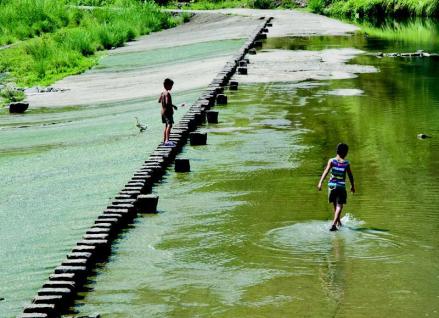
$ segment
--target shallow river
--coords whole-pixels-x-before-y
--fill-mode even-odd
[[[99,268],[74,308],[76,315],[100,314],[104,317],[400,317],[439,316],[439,85],[439,61],[431,59],[378,58],[362,54],[351,62],[375,66],[380,71],[343,80],[241,85],[238,92],[228,92],[229,104],[220,108],[220,124],[203,127],[208,133],[208,146],[186,147],[180,156],[190,158],[192,171],[186,174],[176,174],[170,169],[162,183],[153,190],[160,195],[159,214],[142,216],[117,240],[110,261]],[[114,195],[127,179],[127,171],[134,171],[161,138],[158,133],[145,144],[145,152],[135,151],[148,135],[132,131],[131,119],[146,107],[157,107],[154,100],[131,105],[129,113],[121,106],[110,105],[115,111],[66,109],[59,124],[16,128],[2,144],[15,143],[17,150],[7,152],[6,202],[2,202],[2,232],[17,234],[2,251],[2,275],[9,283],[0,290],[6,295],[31,280],[35,289],[90,224],[90,220],[106,204],[97,199]],[[337,233],[329,233],[331,210],[324,191],[318,193],[316,185],[327,159],[334,156],[335,146],[340,140],[350,144],[350,158],[358,192],[349,196],[343,219],[344,227]],[[330,38],[270,39],[265,48],[321,50],[327,48],[355,47],[367,51],[412,51],[418,48],[415,44],[360,36]],[[44,130],[54,141],[46,145],[41,132],[21,142],[20,131]],[[0,313],[14,302],[1,294]],[[193,99],[199,92],[178,95],[180,101]],[[101,202],[81,205],[84,188],[89,189],[87,202]],[[437,44],[423,44],[424,50],[439,52]],[[54,204],[46,206],[37,199],[48,195]],[[30,275],[14,276],[13,266]],[[416,139],[418,133],[433,135],[431,139]],[[53,230],[67,232],[66,236],[50,235]],[[64,124],[55,137],[51,130]],[[41,269],[35,271],[35,261],[44,264]],[[32,293],[23,291],[21,297],[31,297]],[[160,130],[160,124],[153,124],[150,129]],[[112,137],[109,126],[118,129]]]

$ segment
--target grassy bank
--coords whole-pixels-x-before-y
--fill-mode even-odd
[[[309,0],[308,6],[312,12],[338,17],[346,17],[352,19],[364,18],[367,19],[376,19],[388,17],[426,16],[439,16],[439,0]]]
[[[25,87],[37,85],[47,85],[68,75],[80,73],[88,69],[97,63],[99,51],[121,46],[126,42],[144,34],[174,26],[179,23],[181,18],[174,18],[169,14],[161,11],[159,7],[152,2],[141,2],[134,0],[116,0],[106,5],[92,9],[79,9],[66,3],[62,0],[53,0],[49,1],[39,0],[0,0],[1,5],[11,4],[11,8],[17,8],[27,3],[30,7],[8,26],[3,25],[1,34],[11,42],[22,40],[10,48],[0,50],[0,73],[6,73],[7,77],[2,82],[14,82],[20,87]],[[41,12],[36,9],[47,6],[46,2],[56,9],[46,12],[38,18],[31,12]],[[22,38],[18,37],[16,31],[13,26],[23,26],[26,21],[35,21],[27,23],[30,31],[22,31]],[[34,25],[51,25],[42,31]],[[48,17],[57,15],[58,19]]]
[[[292,8],[296,8],[304,4],[308,3],[308,9],[313,12],[337,17],[358,18],[378,18],[402,16],[439,16],[439,0],[307,0],[241,0],[195,0],[184,6],[184,8],[191,9],[215,9],[239,7],[246,8],[268,9],[281,8],[285,9]],[[177,1],[168,1],[168,7],[177,8]]]
[[[276,1],[270,0],[210,0],[196,0],[189,3],[183,5],[183,8],[187,9],[198,10],[208,10],[228,8],[247,8],[264,9],[287,8],[297,8],[297,1],[293,0],[280,0]],[[167,5],[170,8],[177,8],[178,6],[176,1],[169,1]]]

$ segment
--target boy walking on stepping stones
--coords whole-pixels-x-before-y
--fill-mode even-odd
[[[328,173],[332,172],[328,184],[328,193],[329,203],[333,203],[334,213],[333,223],[329,231],[337,231],[337,226],[342,226],[340,218],[343,207],[346,202],[347,197],[345,180],[347,174],[349,178],[351,186],[351,192],[355,193],[354,179],[351,170],[350,163],[345,158],[348,152],[348,145],[343,143],[337,144],[336,157],[329,160],[318,184],[318,190],[321,192],[322,184]]]
[[[164,130],[164,139],[163,143],[167,146],[176,146],[172,141],[169,141],[169,138],[172,126],[174,122],[173,117],[174,109],[177,110],[177,106],[172,104],[172,98],[170,92],[172,89],[174,83],[171,79],[167,78],[163,82],[164,87],[164,91],[162,92],[158,101],[162,105],[161,111],[162,123],[166,124],[165,125]]]

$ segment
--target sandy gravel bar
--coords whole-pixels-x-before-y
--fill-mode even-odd
[[[172,77],[177,84],[174,89],[177,92],[206,87],[214,76],[223,66],[231,55],[205,57],[196,61],[175,62],[171,66],[159,65],[155,68],[153,64],[145,71],[144,69],[134,70],[130,69],[117,72],[110,72],[98,69],[78,75],[68,77],[56,83],[52,86],[63,91],[39,93],[32,89],[27,91],[27,99],[32,107],[48,107],[82,105],[91,105],[156,96],[161,91],[163,78]],[[229,10],[205,11],[198,11],[190,22],[172,29],[154,33],[140,38],[136,41],[129,43],[124,47],[110,51],[109,55],[114,56],[126,54],[215,41],[247,38],[262,16],[274,16],[273,25],[269,35],[275,37],[286,36],[315,35],[338,35],[356,31],[356,27],[322,16],[289,10],[267,10],[227,9]]]

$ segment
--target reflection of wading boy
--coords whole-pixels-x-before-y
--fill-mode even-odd
[[[354,193],[355,189],[353,176],[351,170],[349,161],[344,159],[348,152],[348,145],[342,143],[337,146],[337,156],[329,160],[327,166],[324,171],[319,182],[318,187],[319,191],[321,190],[323,182],[330,170],[331,174],[328,184],[329,203],[333,203],[334,209],[334,219],[330,231],[337,231],[337,226],[341,226],[340,216],[343,208],[343,204],[346,204],[347,195],[345,181],[347,172],[351,185],[351,192]]]
[[[163,84],[165,90],[161,94],[158,102],[161,103],[162,107],[161,111],[162,121],[165,125],[164,130],[164,144],[168,146],[175,146],[174,142],[169,141],[169,138],[172,126],[174,122],[173,117],[174,109],[177,110],[176,106],[172,104],[172,100],[170,92],[173,86],[173,82],[170,78],[166,78]]]

